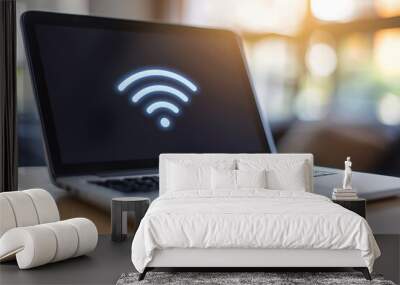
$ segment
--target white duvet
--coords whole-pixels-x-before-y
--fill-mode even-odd
[[[240,248],[341,249],[359,249],[367,267],[372,271],[374,260],[380,255],[380,251],[373,236],[370,228],[365,219],[354,213],[345,209],[322,196],[305,192],[249,189],[231,192],[220,192],[217,197],[215,194],[193,191],[174,192],[165,194],[154,201],[141,222],[132,244],[132,261],[136,269],[141,273],[152,258],[155,249],[176,248]]]

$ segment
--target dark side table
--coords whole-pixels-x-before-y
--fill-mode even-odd
[[[134,232],[136,232],[138,226],[141,220],[144,216],[148,208],[150,203],[150,199],[142,197],[121,197],[119,198],[113,198],[111,202],[111,209],[112,231],[112,241],[122,241],[127,238],[128,230],[127,223],[128,225],[128,214],[130,211],[133,215],[135,220],[135,228]]]
[[[340,205],[345,208],[356,213],[361,216],[361,217],[366,218],[366,200],[361,198],[356,198],[358,199],[350,200],[342,200],[332,199],[333,202]]]

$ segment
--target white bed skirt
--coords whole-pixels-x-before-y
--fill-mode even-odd
[[[359,250],[339,250],[317,249],[244,249],[198,249],[188,248],[184,249],[178,248],[170,248],[172,249],[155,250],[153,259],[146,267],[367,267],[363,259]]]

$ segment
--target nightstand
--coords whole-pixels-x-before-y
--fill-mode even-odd
[[[333,202],[338,204],[347,209],[356,213],[364,218],[366,218],[366,200],[361,198],[357,198],[359,199],[349,200],[340,200],[332,199]]]

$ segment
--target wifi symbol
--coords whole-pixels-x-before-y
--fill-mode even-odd
[[[193,92],[197,92],[198,88],[193,82],[182,75],[165,69],[146,69],[135,73],[134,73],[119,83],[117,88],[119,92],[123,92],[131,85],[138,81],[150,78],[164,78],[171,79],[178,82]],[[185,103],[189,103],[190,99],[185,93],[169,85],[157,83],[145,87],[133,93],[131,100],[134,104],[139,104],[144,99],[149,96],[150,99],[153,95],[162,94],[168,95]],[[168,112],[177,115],[181,114],[180,108],[175,104],[169,100],[153,100],[150,104],[145,107],[145,111],[148,115],[152,115],[156,113],[160,113],[162,114],[159,118],[159,124],[163,129],[167,129],[171,127],[171,120],[169,115],[168,117]]]

